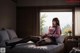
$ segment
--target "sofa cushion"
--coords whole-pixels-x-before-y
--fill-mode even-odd
[[[10,39],[12,39],[17,38],[17,35],[14,30],[10,29],[6,29],[9,35]]]
[[[0,32],[0,42],[1,42],[5,41],[10,40],[9,37],[8,33],[6,32],[8,31],[2,30]]]
[[[5,43],[5,42],[10,40],[9,36],[7,32],[8,31],[2,30],[0,30],[0,47],[5,46],[6,46]]]

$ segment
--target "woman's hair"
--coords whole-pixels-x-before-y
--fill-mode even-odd
[[[54,20],[57,24],[57,26],[60,26],[59,20],[56,16],[54,19],[53,17],[52,23]]]
[[[59,26],[60,26],[59,20],[56,16],[55,18],[53,18],[52,22],[55,21],[58,27]],[[62,33],[60,29],[60,35]]]

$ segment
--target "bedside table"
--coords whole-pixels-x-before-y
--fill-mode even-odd
[[[67,39],[64,43],[64,51],[65,53],[69,53],[72,49],[73,47],[77,47],[78,43],[76,39],[72,38],[71,39]]]

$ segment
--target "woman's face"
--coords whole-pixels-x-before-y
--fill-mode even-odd
[[[52,21],[52,26],[56,26],[57,25],[56,21]]]

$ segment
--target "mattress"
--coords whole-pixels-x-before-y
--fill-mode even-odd
[[[10,53],[57,53],[61,50],[63,49],[64,45],[65,44],[60,43],[57,45],[51,45],[39,46],[34,45],[36,44],[30,43],[21,43],[23,44],[18,44],[13,48],[11,49],[7,48],[7,52]]]

